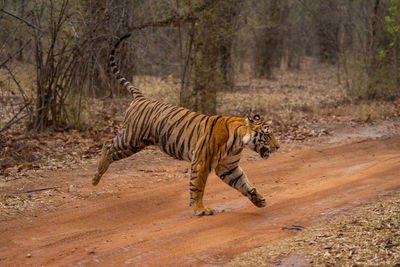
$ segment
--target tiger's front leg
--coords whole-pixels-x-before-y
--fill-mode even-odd
[[[256,188],[251,185],[248,181],[247,177],[240,167],[238,165],[238,160],[231,159],[232,162],[235,162],[235,164],[229,164],[229,159],[225,162],[221,162],[216,168],[216,174],[226,183],[240,192],[245,196],[248,197],[251,202],[256,206],[261,208],[266,206],[266,200],[262,195],[257,192]]]
[[[215,210],[208,208],[203,205],[203,199],[204,191],[209,172],[203,161],[198,161],[200,162],[192,163],[190,183],[190,205],[193,207],[195,215],[200,216],[209,215],[213,215],[215,212]]]

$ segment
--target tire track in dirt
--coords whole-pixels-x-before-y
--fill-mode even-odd
[[[125,190],[82,200],[78,199],[63,205],[53,212],[41,212],[35,217],[24,217],[2,222],[0,226],[0,266],[31,265],[118,266],[129,265],[148,266],[161,265],[165,266],[180,265],[194,266],[206,264],[221,265],[237,254],[291,234],[290,232],[281,230],[282,226],[297,224],[308,226],[352,206],[367,202],[388,191],[400,189],[400,136],[384,140],[371,140],[343,145],[334,145],[295,150],[291,152],[273,155],[269,160],[244,161],[242,166],[249,178],[267,198],[267,208],[257,209],[245,198],[222,182],[215,175],[209,176],[204,203],[220,211],[216,216],[196,218],[188,206],[188,180],[169,180],[149,187],[134,184],[139,188],[133,191]],[[91,176],[80,184],[89,191],[93,190],[90,185]],[[66,173],[57,179],[70,179],[71,173]],[[101,183],[108,183],[107,177],[115,175],[110,171]],[[119,176],[117,180],[125,180],[127,176]],[[121,166],[129,165],[129,161],[124,161]]]

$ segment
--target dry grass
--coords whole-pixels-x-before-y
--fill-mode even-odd
[[[178,80],[177,80],[172,75],[166,78],[163,78],[151,76],[145,76],[135,77],[132,82],[139,88],[144,92],[147,97],[176,105],[179,105],[179,97],[180,85]]]
[[[254,80],[244,79],[236,81],[237,89],[233,92],[221,92],[219,95],[220,101],[219,112],[234,115],[241,115],[253,113],[258,113],[268,119],[277,120],[285,122],[307,120],[317,120],[323,117],[327,119],[341,117],[346,120],[352,120],[365,121],[396,116],[400,115],[400,102],[370,101],[353,101],[346,91],[344,82],[339,83],[339,80],[343,80],[343,77],[339,78],[336,66],[318,63],[308,58],[303,64],[301,70],[285,70],[287,71],[276,70],[275,76],[275,80]]]
[[[275,80],[254,80],[244,79],[236,82],[238,90],[234,93],[225,93],[221,94],[221,98],[229,100],[222,103],[221,109],[231,110],[233,113],[239,107],[243,110],[249,110],[267,115],[282,117],[282,119],[292,117],[299,113],[307,114],[317,111],[317,107],[333,105],[346,99],[344,87],[338,84],[334,66],[316,63],[311,60],[307,60],[303,65],[301,70],[275,70]],[[237,104],[232,107],[228,107],[231,102]],[[253,106],[248,104],[254,102]],[[234,102],[235,98],[237,102]]]
[[[217,112],[221,114],[239,116],[258,113],[267,120],[274,120],[286,123],[296,121],[314,121],[322,118],[327,119],[343,118],[343,120],[370,121],[377,119],[383,119],[400,115],[400,100],[391,102],[379,101],[353,101],[347,94],[343,77],[339,78],[337,67],[316,62],[311,59],[306,59],[299,70],[275,70],[275,80],[269,80],[249,79],[249,74],[240,74],[235,82],[236,86],[232,91],[219,92]],[[133,83],[140,88],[148,97],[177,105],[179,104],[179,96],[180,84],[178,78],[171,75],[169,77],[163,78],[151,76],[140,76],[134,78]],[[32,66],[26,65],[17,66],[15,74],[29,97],[33,96],[34,79]],[[19,92],[15,84],[4,70],[0,70],[0,87],[1,97],[7,101],[13,96],[18,96]],[[93,121],[92,113],[98,107],[103,106],[99,101],[87,99],[83,104],[82,121]],[[122,113],[129,103],[127,97],[113,101],[112,105]],[[0,114],[2,123],[18,111],[18,105],[14,104],[11,109],[4,109],[8,115]],[[23,103],[20,98],[16,103]],[[70,103],[70,107],[75,106]],[[75,112],[71,107],[71,112]]]
[[[32,99],[34,92],[32,89],[34,85],[34,69],[29,65],[22,65],[12,72],[13,73],[20,86],[20,90],[13,78],[5,68],[0,68],[0,128],[15,115],[24,104],[24,100],[21,95],[21,88],[28,99]]]
[[[241,79],[235,81],[236,87],[231,91],[218,92],[217,113],[226,115],[241,116],[259,113],[267,120],[275,120],[287,123],[304,120],[313,121],[323,118],[326,120],[342,118],[342,120],[368,121],[387,118],[400,115],[400,100],[391,102],[385,101],[353,101],[347,93],[343,79],[343,76],[339,78],[336,66],[318,63],[311,59],[306,59],[300,70],[275,70],[275,78],[271,80],[249,79],[249,75],[240,75]],[[180,84],[178,79],[171,75],[166,78],[147,76],[134,77],[133,83],[140,88],[150,98],[173,104],[179,105],[179,96]]]
[[[384,119],[400,115],[400,100],[394,101],[353,101],[347,93],[342,77],[339,78],[336,66],[318,63],[308,58],[299,70],[275,70],[275,79],[271,80],[249,79],[247,75],[241,75],[242,79],[236,81],[236,87],[231,91],[218,92],[217,111],[220,114],[238,116],[244,116],[248,114],[260,114],[267,120],[274,120],[287,123],[297,121],[313,121],[322,119],[329,120],[336,120],[340,118],[344,121],[351,120],[366,122],[378,119]],[[171,76],[164,79],[156,77],[143,76],[135,78],[134,83],[150,98],[178,105],[180,85],[178,80]]]
[[[289,260],[294,261],[299,266],[400,266],[400,192],[398,191],[373,203],[349,210],[315,226],[306,229],[294,236],[281,241],[275,241],[267,246],[258,248],[238,256],[225,266],[281,266]]]
[[[30,64],[21,64],[12,70],[13,74],[20,85],[29,98],[33,96],[34,91],[33,89],[35,85],[35,66]],[[0,91],[3,97],[5,92],[10,93],[13,95],[20,95],[20,91],[19,91],[18,87],[13,78],[5,68],[0,68]]]

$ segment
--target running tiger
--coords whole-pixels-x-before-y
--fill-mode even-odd
[[[92,180],[92,185],[97,185],[111,163],[126,158],[150,145],[157,145],[166,153],[174,158],[191,162],[190,193],[190,204],[197,216],[212,215],[215,211],[203,205],[203,196],[208,175],[214,168],[216,173],[223,181],[243,194],[257,207],[266,207],[265,199],[250,183],[239,165],[242,149],[247,147],[259,153],[262,158],[268,158],[269,154],[277,150],[279,145],[269,125],[261,120],[259,115],[255,115],[254,118],[247,118],[224,116],[208,116],[194,112],[184,108],[147,99],[142,92],[121,75],[115,61],[115,53],[120,43],[131,35],[127,34],[117,42],[111,52],[109,62],[111,70],[120,84],[132,94],[133,100],[126,112],[123,127],[120,133],[112,139],[104,143],[98,165],[98,169]]]

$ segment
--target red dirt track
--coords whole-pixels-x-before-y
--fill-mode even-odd
[[[240,253],[292,234],[289,230],[281,230],[283,226],[299,224],[307,227],[312,224],[350,207],[370,201],[389,191],[400,189],[400,136],[383,140],[367,140],[345,144],[333,144],[272,154],[269,160],[243,160],[241,165],[250,180],[267,199],[267,207],[259,209],[255,207],[244,197],[221,181],[213,174],[208,179],[205,196],[205,204],[219,211],[215,216],[195,217],[189,205],[189,179],[170,179],[166,174],[183,173],[177,166],[187,166],[182,162],[165,160],[167,171],[154,183],[150,183],[141,177],[134,162],[141,156],[114,164],[95,188],[90,183],[96,165],[91,164],[88,169],[57,173],[57,181],[77,181],[81,197],[64,202],[53,211],[38,210],[35,216],[20,216],[0,223],[0,266],[42,265],[49,266],[133,266],[180,266],[221,265]],[[148,165],[156,168],[162,164],[149,161]],[[111,184],[118,184],[118,189],[110,193]],[[127,170],[120,174],[117,169]],[[246,151],[246,155],[255,156]]]

